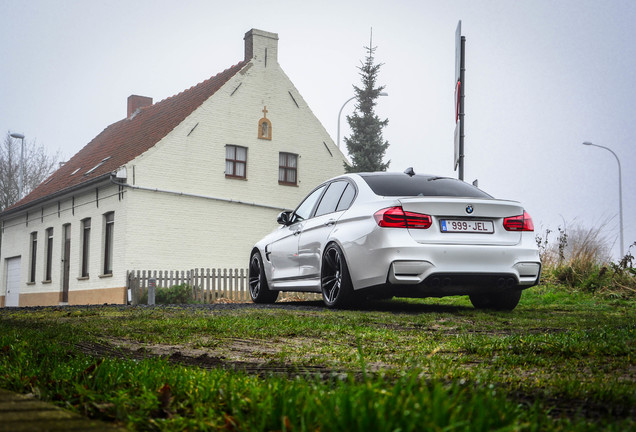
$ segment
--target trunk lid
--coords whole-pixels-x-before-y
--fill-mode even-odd
[[[413,239],[420,243],[427,244],[473,244],[496,245],[515,245],[521,241],[521,231],[506,231],[503,226],[503,220],[507,217],[522,215],[524,210],[520,203],[513,201],[490,199],[439,197],[418,197],[416,198],[403,198],[399,199],[404,211],[426,214],[431,216],[432,224],[429,229],[408,229]]]

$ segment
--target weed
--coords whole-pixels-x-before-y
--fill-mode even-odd
[[[629,248],[626,255],[616,263],[612,262],[608,259],[608,240],[601,235],[602,226],[594,228],[585,228],[578,226],[570,230],[563,227],[558,228],[559,234],[555,245],[548,240],[551,232],[548,228],[543,236],[537,235],[536,240],[539,247],[543,268],[543,279],[549,283],[561,284],[572,290],[581,290],[597,294],[604,297],[623,298],[633,298],[636,294],[636,271],[633,267],[634,258],[631,253],[631,249],[636,243]]]
[[[187,284],[181,284],[179,285],[175,285],[167,288],[157,287],[155,294],[155,303],[158,304],[168,305],[173,304],[197,304],[202,302],[195,300],[193,288]],[[142,305],[148,303],[148,291],[145,290],[140,301]]]

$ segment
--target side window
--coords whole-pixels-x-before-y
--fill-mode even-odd
[[[294,216],[292,222],[294,223],[303,220],[307,219],[312,216],[312,211],[325,188],[325,186],[321,186],[310,194],[299,206],[294,213]]]
[[[341,197],[336,210],[337,211],[347,210],[352,203],[355,196],[355,187],[348,183],[346,188]]]
[[[342,195],[345,189],[348,185],[348,182],[344,181],[338,181],[330,184],[326,192],[322,198],[320,203],[316,211],[316,216],[319,216],[330,213],[335,212]]]

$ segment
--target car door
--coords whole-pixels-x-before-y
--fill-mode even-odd
[[[267,246],[267,254],[272,266],[272,280],[277,281],[299,277],[298,246],[299,236],[303,229],[306,223],[312,216],[322,194],[326,188],[326,185],[321,185],[307,196],[292,214],[290,223],[280,228],[278,232],[277,239]]]
[[[331,183],[321,198],[313,217],[305,222],[299,234],[298,252],[299,272],[300,277],[307,278],[314,278],[319,277],[322,252],[326,243],[338,220],[349,206],[355,194],[354,187],[347,180],[339,180]],[[343,198],[349,202],[345,205],[339,205]]]

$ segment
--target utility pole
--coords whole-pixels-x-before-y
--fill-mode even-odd
[[[455,117],[456,123],[454,143],[455,148],[454,163],[454,169],[458,171],[458,178],[463,181],[464,179],[464,136],[465,114],[464,110],[465,88],[465,44],[466,38],[461,35],[461,20],[457,24],[456,36],[455,82],[456,80],[455,93]]]
[[[459,116],[459,158],[459,179],[463,181],[464,179],[464,143],[465,133],[464,135],[465,119],[464,103],[465,95],[465,44],[466,38],[461,35],[461,53],[460,76]]]
[[[24,160],[24,140],[25,136],[20,133],[12,133],[9,135],[13,138],[21,140],[21,148],[19,168],[18,189],[18,197],[17,201],[21,201],[23,192]]]

